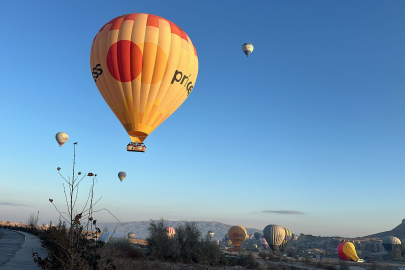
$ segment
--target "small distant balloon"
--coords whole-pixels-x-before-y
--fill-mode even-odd
[[[208,231],[208,235],[210,236],[211,239],[214,235],[214,232],[212,231]]]
[[[216,245],[219,245],[220,243],[220,241],[218,240],[216,240]]]
[[[60,146],[60,147],[65,143],[67,142],[69,138],[68,134],[67,134],[64,132],[58,132],[55,137]]]
[[[285,228],[284,227],[285,231],[285,237],[282,243],[279,247],[279,249],[282,253],[284,252],[286,247],[292,239],[293,238],[293,234],[292,233],[289,229]]]
[[[262,234],[258,232],[255,232],[254,235],[255,239],[258,240],[260,239],[258,238],[260,238]]]
[[[175,229],[171,227],[167,227],[166,230],[166,234],[168,238],[173,238],[175,234]]]
[[[252,53],[254,49],[253,44],[249,43],[244,43],[242,47],[243,52],[247,55],[247,57]]]
[[[121,182],[125,179],[126,175],[126,173],[124,172],[119,172],[118,174],[118,178],[119,178]]]
[[[264,239],[264,235],[261,235],[259,239],[259,241],[263,248],[266,250],[269,246],[265,238]]]
[[[235,247],[240,247],[245,240],[247,235],[247,233],[244,227],[240,226],[234,226],[229,229],[228,234],[229,239],[230,239]]]
[[[392,236],[386,236],[382,239],[382,243],[384,248],[387,252],[391,252],[396,246],[400,246],[401,244],[401,240],[400,242],[399,238]]]

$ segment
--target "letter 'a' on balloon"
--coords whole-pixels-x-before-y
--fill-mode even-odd
[[[245,240],[247,235],[247,233],[244,227],[240,226],[234,226],[230,228],[228,232],[228,237],[235,247],[240,247]]]
[[[247,57],[253,52],[254,48],[253,44],[249,43],[244,43],[242,46],[243,53],[244,52],[247,56]]]
[[[155,15],[140,13],[133,13],[120,16],[113,19],[105,24],[96,35],[91,46],[90,61],[90,67],[93,78],[100,93],[108,105],[125,129],[132,141],[127,147],[127,151],[145,152],[144,140],[184,102],[192,91],[196,82],[198,71],[198,59],[196,49],[188,35],[178,26],[169,20]]]
[[[119,178],[121,182],[126,178],[126,173],[124,172],[119,172],[118,174],[118,178]]]
[[[60,148],[63,144],[67,142],[69,138],[68,134],[67,134],[64,132],[58,132],[55,136],[56,139],[60,146]]]

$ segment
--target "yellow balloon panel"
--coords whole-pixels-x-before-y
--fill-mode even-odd
[[[153,15],[137,13],[120,16],[112,20],[102,27],[94,39],[91,49],[90,63],[94,80],[103,98],[124,127],[134,142],[143,142],[150,133],[165,120],[183,103],[194,88],[198,72],[198,59],[195,47],[185,32],[173,23],[161,17]]]
[[[244,227],[240,226],[234,226],[229,229],[228,234],[229,239],[231,240],[235,247],[239,247],[245,241],[247,234],[247,233]]]

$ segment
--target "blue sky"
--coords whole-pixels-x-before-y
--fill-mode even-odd
[[[1,4],[0,19],[2,34],[0,68],[0,93],[1,97],[0,212],[1,220],[26,221],[31,213],[40,211],[40,222],[56,221],[59,216],[47,199],[53,198],[56,205],[63,210],[65,205],[61,179],[55,170],[59,166],[65,176],[71,175],[73,142],[77,142],[77,170],[97,173],[96,197],[103,197],[99,204],[101,208],[107,208],[122,221],[137,221],[161,218],[172,220],[206,220],[262,229],[269,223],[289,228],[294,233],[321,235],[360,236],[392,229],[404,219],[405,135],[405,51],[405,1],[257,1],[247,4],[235,1],[147,1],[8,1]],[[124,129],[105,103],[92,79],[89,61],[91,42],[101,26],[116,16],[134,12],[159,15],[179,25],[189,36],[196,47],[199,59],[199,72],[193,92],[182,106],[144,141],[149,148],[145,154],[129,153],[124,149],[129,139]],[[70,140],[60,149],[53,136],[60,131],[68,132]],[[252,42],[256,49],[248,59],[240,48],[244,42]],[[96,219],[107,222],[114,220],[108,213],[101,213]],[[83,198],[90,184],[89,180],[82,185],[79,196]],[[119,171],[126,171],[127,177],[121,184],[116,176]],[[301,215],[275,213],[262,211],[301,211]]]

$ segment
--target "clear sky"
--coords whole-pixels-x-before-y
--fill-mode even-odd
[[[96,197],[103,197],[99,204],[100,208],[107,208],[122,221],[139,221],[153,219],[213,221],[262,229],[270,223],[289,228],[292,232],[319,235],[360,236],[392,229],[404,219],[405,161],[405,1],[375,1],[371,0],[345,1],[206,1],[39,1],[4,1],[0,11],[1,39],[0,78],[1,113],[0,122],[0,220],[26,221],[31,213],[40,211],[39,222],[57,221],[58,215],[47,199],[52,198],[60,210],[65,208],[62,181],[55,169],[59,166],[63,175],[71,175],[73,142],[77,142],[77,170],[97,173]],[[187,33],[195,45],[199,59],[199,72],[193,92],[182,106],[144,141],[148,147],[146,154],[130,153],[125,150],[129,137],[101,96],[92,78],[89,60],[91,44],[100,27],[113,18],[128,13],[149,13],[164,17],[178,25]],[[60,149],[54,137],[59,130],[68,133],[71,139]],[[246,42],[253,43],[255,50],[247,59],[240,47]],[[108,213],[100,213],[96,218],[103,222],[115,221]],[[81,187],[79,197],[84,198],[90,183],[90,177]],[[125,171],[128,177],[121,183],[116,175],[120,171]],[[278,212],[271,211],[298,211],[304,213]]]

